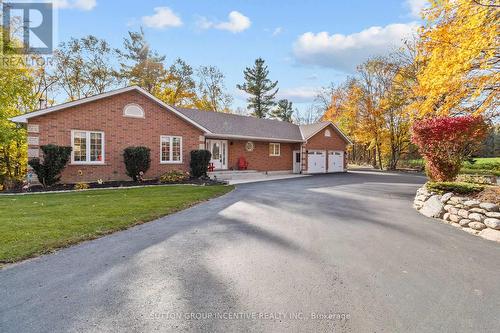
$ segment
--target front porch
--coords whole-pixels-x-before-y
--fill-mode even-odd
[[[205,148],[210,151],[212,155],[210,172],[225,172],[223,177],[230,177],[231,171],[247,171],[247,173],[256,172],[280,172],[285,173],[300,172],[300,156],[294,158],[295,151],[300,153],[300,143],[290,142],[248,140],[238,139],[207,138],[205,141]],[[239,163],[242,159],[245,163]]]

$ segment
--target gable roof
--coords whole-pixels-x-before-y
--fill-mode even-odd
[[[11,118],[10,120],[17,123],[27,123],[28,119],[76,106],[123,93],[130,91],[136,91],[144,95],[172,112],[189,123],[207,133],[207,129],[188,118],[171,106],[165,103],[151,94],[143,88],[136,86],[128,86],[130,87],[121,88],[100,94],[61,104],[47,108],[38,110]]]
[[[232,114],[175,107],[180,112],[189,118],[206,128],[211,132],[205,136],[211,137],[240,138],[259,140],[269,139],[270,140],[302,142],[303,140],[300,129],[297,125],[287,122],[271,119],[262,119],[249,116],[245,116]]]
[[[137,86],[131,86],[123,88],[65,103],[10,118],[11,121],[19,123],[27,123],[29,119],[65,109],[104,98],[131,91],[136,91],[146,96],[187,122],[203,131],[207,137],[229,138],[255,140],[273,140],[285,142],[303,142],[316,134],[328,125],[332,125],[342,138],[348,143],[352,143],[350,139],[334,124],[330,122],[321,122],[308,125],[297,125],[282,121],[271,119],[262,119],[254,117],[176,107],[167,104],[154,96],[144,89]]]
[[[311,124],[303,125],[299,125],[304,140],[307,140],[315,135],[322,130],[328,126],[333,126],[336,132],[348,143],[352,144],[352,142],[334,123],[329,121],[322,121],[324,122],[320,122]]]

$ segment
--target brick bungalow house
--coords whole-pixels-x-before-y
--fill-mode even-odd
[[[145,178],[154,178],[169,170],[189,170],[190,151],[196,149],[208,149],[212,154],[212,163],[216,170],[236,170],[238,158],[244,157],[248,163],[248,169],[271,172],[280,171],[299,173],[320,173],[345,171],[346,147],[351,141],[331,122],[322,122],[309,125],[297,125],[281,121],[174,107],[166,104],[140,87],[132,86],[62,104],[12,118],[13,122],[26,124],[28,133],[28,158],[40,157],[40,145],[52,144],[72,146],[71,161],[62,174],[62,182],[69,183],[81,181],[112,180],[128,180],[122,156],[124,148],[131,146],[148,146],[151,150],[151,166]]]

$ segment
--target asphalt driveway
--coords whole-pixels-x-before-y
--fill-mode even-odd
[[[465,233],[449,225],[425,218],[411,208],[414,191],[425,181],[422,176],[371,172],[351,172],[346,174],[326,175],[241,185],[232,193],[159,220],[0,270],[0,332],[59,332],[240,331],[293,332],[299,331],[376,332],[500,332],[500,245]]]

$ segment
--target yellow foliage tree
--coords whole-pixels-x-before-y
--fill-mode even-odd
[[[21,180],[26,172],[27,158],[27,153],[26,130],[21,126],[13,123],[8,119],[24,112],[30,111],[36,103],[34,103],[35,98],[33,94],[33,76],[32,68],[25,65],[22,58],[17,61],[8,62],[9,64],[0,65],[0,168],[0,185],[2,183],[8,187],[14,183]],[[9,48],[10,45],[5,45],[4,50],[4,57],[18,57]]]
[[[418,85],[416,91],[416,100],[411,107],[417,111],[419,117],[469,113],[476,114],[485,113],[490,116],[498,115],[498,95],[500,88],[500,67],[499,35],[500,6],[498,0],[431,0],[429,8],[423,11],[423,17],[425,25],[420,32],[420,40],[417,46],[418,52],[417,59],[425,64],[418,74]]]

